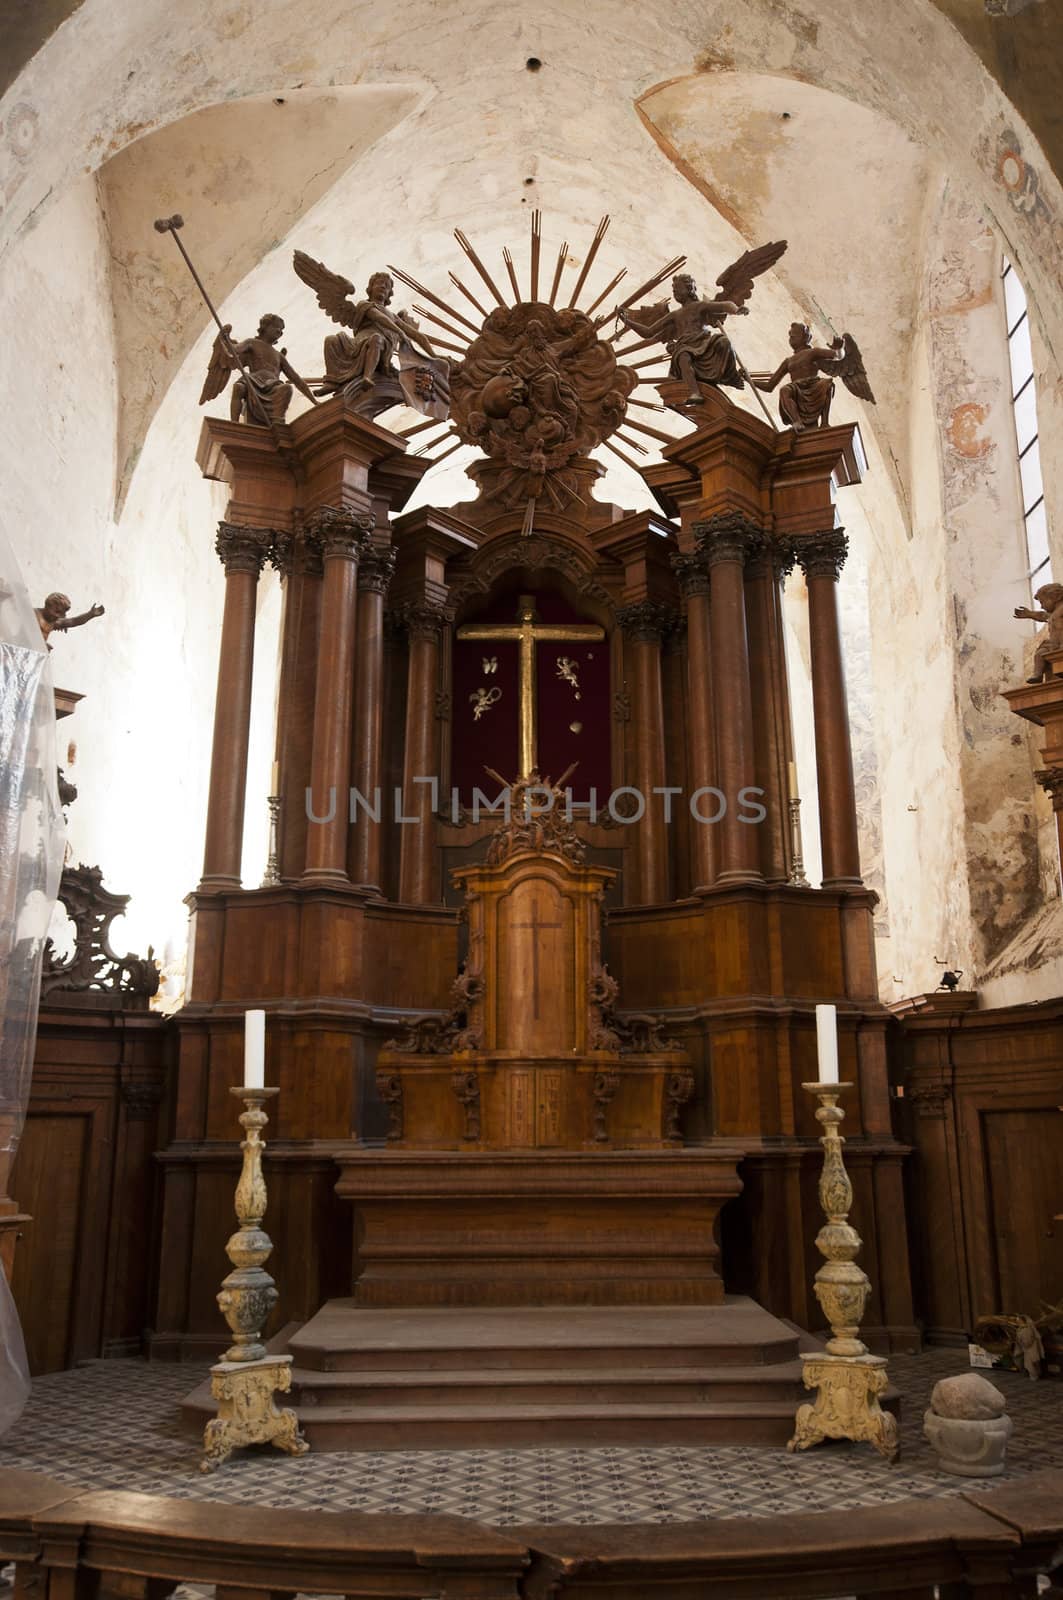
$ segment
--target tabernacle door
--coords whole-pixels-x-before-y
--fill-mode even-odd
[[[498,902],[497,943],[498,957],[495,1029],[496,1048],[531,1056],[565,1056],[577,1048],[575,969],[576,965],[575,907],[551,876],[532,872],[518,880]]]

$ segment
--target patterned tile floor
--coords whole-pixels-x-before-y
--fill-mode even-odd
[[[457,1514],[498,1526],[522,1522],[669,1521],[774,1515],[794,1511],[812,1512],[962,1492],[970,1483],[938,1472],[921,1434],[922,1414],[936,1379],[964,1370],[964,1351],[935,1349],[919,1357],[892,1357],[889,1370],[904,1399],[901,1461],[891,1468],[867,1446],[827,1444],[793,1457],[781,1449],[742,1447],[626,1447],[314,1454],[295,1460],[271,1451],[243,1453],[210,1478],[198,1473],[199,1443],[179,1426],[177,1404],[204,1376],[205,1368],[125,1361],[100,1362],[39,1379],[23,1416],[0,1445],[0,1457],[6,1466],[44,1472],[86,1488],[121,1488],[179,1497],[308,1509]],[[1063,1383],[998,1372],[989,1375],[1006,1396],[1014,1427],[1005,1482],[1046,1466],[1063,1467]]]

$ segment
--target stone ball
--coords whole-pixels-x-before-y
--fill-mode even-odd
[[[931,1409],[939,1417],[973,1420],[989,1420],[1003,1415],[1006,1407],[1005,1397],[994,1385],[976,1372],[968,1372],[938,1381],[931,1394]]]

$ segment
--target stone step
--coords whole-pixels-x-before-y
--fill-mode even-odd
[[[398,1407],[552,1404],[620,1405],[668,1403],[701,1404],[784,1401],[793,1408],[802,1396],[801,1363],[797,1360],[765,1366],[667,1367],[640,1371],[628,1366],[601,1368],[485,1368],[459,1371],[349,1370],[325,1373],[296,1367],[292,1372],[291,1403],[300,1409],[345,1408],[356,1409]]]
[[[702,1444],[716,1443],[784,1446],[793,1433],[796,1404],[779,1401],[747,1402],[696,1404],[662,1403],[639,1405],[549,1404],[436,1406],[417,1408],[306,1408],[300,1411],[300,1424],[312,1448],[327,1452],[344,1450],[513,1448],[562,1445],[589,1448],[605,1445]]]

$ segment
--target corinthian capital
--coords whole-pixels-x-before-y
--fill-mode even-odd
[[[381,550],[370,548],[360,559],[358,579],[359,588],[383,595],[387,592],[395,569],[397,553],[393,548]]]
[[[309,538],[319,543],[323,558],[340,557],[356,560],[369,543],[373,529],[373,519],[368,513],[323,505],[308,513],[304,519],[304,528]]]
[[[1034,775],[1038,783],[1051,798],[1054,812],[1063,810],[1063,766],[1052,766],[1047,768],[1035,771]]]
[[[616,613],[618,623],[627,636],[638,642],[659,642],[675,625],[677,619],[674,610],[665,603],[644,599],[621,608]]]
[[[794,543],[797,559],[807,578],[828,577],[837,580],[848,552],[848,539],[843,528],[835,528],[818,533],[795,538]]]
[[[708,595],[710,588],[709,566],[706,556],[700,552],[690,553],[674,553],[671,558],[671,564],[681,591],[685,599],[700,595]]]
[[[275,535],[272,530],[264,530],[223,521],[219,522],[215,545],[215,549],[228,575],[237,572],[250,573],[257,579],[272,549]]]
[[[437,639],[444,623],[448,620],[448,612],[444,606],[425,602],[409,602],[397,608],[394,616],[410,638]]]
[[[761,527],[751,518],[739,511],[720,512],[692,526],[698,552],[704,555],[710,568],[722,562],[736,562],[744,564],[757,558],[764,547],[766,536]]]

